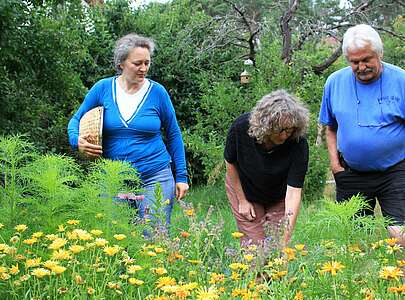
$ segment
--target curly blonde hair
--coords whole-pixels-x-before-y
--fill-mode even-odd
[[[286,128],[296,128],[288,139],[298,139],[306,134],[309,122],[309,110],[302,104],[298,98],[288,93],[284,90],[278,90],[264,96],[253,109],[250,116],[248,134],[256,139],[259,143],[264,143],[266,137],[273,133],[277,133]]]

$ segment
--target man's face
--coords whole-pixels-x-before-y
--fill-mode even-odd
[[[347,55],[347,59],[351,67],[353,72],[358,80],[363,83],[369,83],[379,78],[382,70],[381,57],[377,53],[372,50],[370,46],[366,46],[366,47],[354,50],[349,50]]]

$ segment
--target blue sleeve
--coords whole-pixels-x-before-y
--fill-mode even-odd
[[[83,102],[79,108],[69,121],[67,131],[68,129],[69,142],[73,150],[78,148],[79,126],[81,117],[87,112],[93,108],[102,105],[103,81],[99,81],[93,86],[87,94]]]
[[[319,116],[319,123],[330,126],[337,128],[337,123],[334,117],[334,115],[332,111],[331,102],[331,81],[329,77],[327,81],[326,81],[323,93],[322,101]]]
[[[174,108],[170,99],[170,97],[166,90],[162,86],[160,95],[161,99],[160,104],[160,110],[161,108],[160,116],[166,135],[168,151],[174,163],[175,169],[175,181],[180,182],[187,183],[187,173],[185,153],[184,145],[181,132],[176,117]]]

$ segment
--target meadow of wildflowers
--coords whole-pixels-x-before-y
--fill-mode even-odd
[[[58,156],[44,156],[33,154],[29,145],[11,138],[0,141],[0,161],[3,170],[0,194],[0,299],[295,299],[403,299],[405,292],[405,251],[386,235],[383,218],[351,218],[353,214],[365,204],[356,196],[349,203],[338,204],[325,200],[303,207],[292,242],[281,250],[270,240],[263,248],[250,245],[241,248],[238,241],[244,236],[236,230],[232,217],[226,205],[222,187],[211,188],[214,199],[199,191],[191,192],[187,200],[178,202],[172,219],[173,223],[169,233],[155,224],[132,222],[133,214],[126,205],[113,203],[112,197],[125,190],[127,180],[136,180],[127,165],[105,161],[95,162],[86,174],[69,158]],[[143,238],[144,229],[152,231],[152,238]],[[158,206],[166,205],[162,198]],[[137,194],[141,190],[131,190]]]

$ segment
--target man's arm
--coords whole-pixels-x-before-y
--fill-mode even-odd
[[[244,216],[247,220],[251,221],[255,219],[256,218],[256,214],[254,208],[254,207],[246,198],[242,188],[238,171],[235,165],[232,164],[225,161],[226,167],[226,174],[229,178],[232,186],[236,194],[238,201],[238,205],[239,213]]]
[[[341,171],[344,171],[344,169],[341,165],[339,161],[339,157],[337,147],[337,136],[336,129],[335,129],[331,126],[326,125],[326,129],[325,133],[326,135],[326,142],[328,150],[330,163],[331,170],[333,174],[335,174]]]

